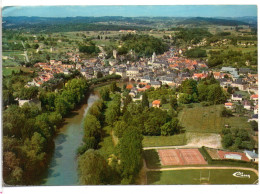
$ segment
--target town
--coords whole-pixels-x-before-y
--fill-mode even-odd
[[[156,17],[152,18],[104,17],[69,17],[65,18],[23,17],[3,17],[3,50],[2,54],[3,88],[3,178],[6,185],[122,185],[223,184],[258,184],[258,86],[257,43],[257,24],[254,17],[248,19],[194,18]]]

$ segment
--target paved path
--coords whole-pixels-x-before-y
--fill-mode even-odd
[[[180,148],[199,148],[202,146],[190,146],[188,143],[187,145],[177,146],[167,146],[153,147],[143,147],[143,150],[158,149],[165,149]]]
[[[231,169],[246,170],[251,171],[257,174],[258,177],[258,171],[256,169],[243,167],[227,167],[211,166],[204,166],[202,167],[178,167],[166,168],[154,169],[150,169],[146,168],[147,171],[164,171],[179,170],[183,170],[198,169]]]

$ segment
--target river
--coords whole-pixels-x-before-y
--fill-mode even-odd
[[[82,105],[78,110],[73,111],[70,117],[65,119],[65,123],[60,129],[60,133],[56,137],[54,141],[55,143],[55,149],[48,169],[47,176],[43,181],[42,185],[50,186],[71,185],[79,185],[77,167],[76,152],[82,141],[83,133],[83,121],[88,109],[99,97],[95,94],[91,94],[88,99],[86,103]]]

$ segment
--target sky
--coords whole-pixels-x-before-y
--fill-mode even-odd
[[[257,5],[142,5],[133,5],[115,6],[111,5],[105,6],[97,6],[93,5],[91,6],[22,6],[4,7],[2,13],[3,17],[12,16],[28,16],[51,17],[64,17],[87,16],[117,16],[134,17],[143,16],[154,17],[158,16],[187,17],[234,17],[253,16],[257,16]]]

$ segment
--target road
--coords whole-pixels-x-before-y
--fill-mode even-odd
[[[177,146],[167,146],[153,147],[143,147],[143,150],[158,149],[170,149],[185,148],[199,148],[202,146],[190,146],[188,143],[187,145]]]
[[[211,166],[196,167],[192,167],[188,166],[190,167],[178,167],[168,168],[164,168],[152,169],[146,168],[147,171],[166,171],[179,170],[183,170],[200,169],[231,169],[246,170],[251,171],[257,174],[258,177],[258,171],[256,169],[243,167],[227,167]]]
[[[27,63],[28,61],[29,63],[29,60],[25,46],[23,41],[21,41],[22,44],[24,48],[24,55]]]

